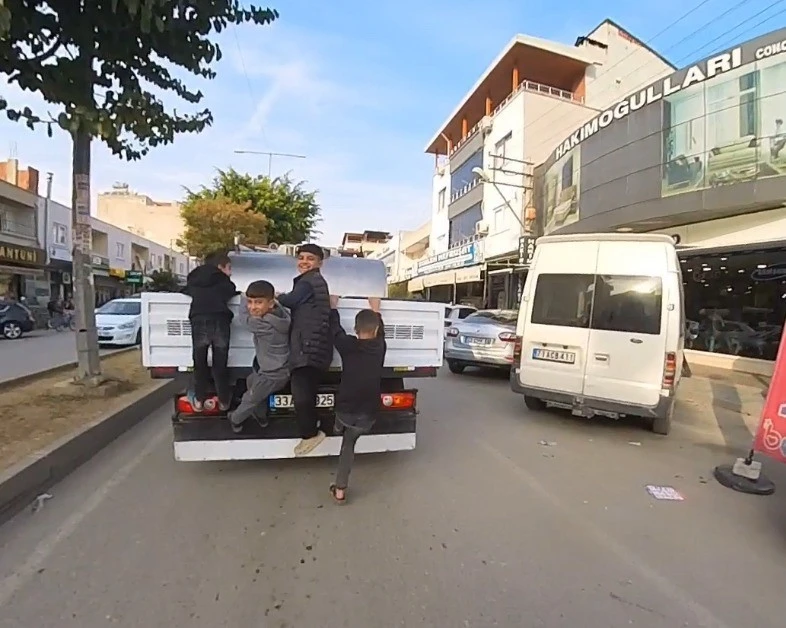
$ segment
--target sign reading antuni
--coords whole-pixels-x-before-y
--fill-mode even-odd
[[[417,264],[417,275],[429,274],[431,273],[473,265],[483,261],[483,254],[482,245],[479,241],[455,247],[447,251],[427,258]]]

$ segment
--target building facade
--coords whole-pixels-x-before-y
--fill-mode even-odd
[[[111,191],[98,194],[95,217],[107,223],[168,248],[177,248],[177,240],[183,236],[185,225],[181,215],[180,203],[156,201],[145,195],[136,193],[125,183],[116,183]]]
[[[659,232],[676,236],[682,261],[687,318],[698,334],[692,348],[730,356],[771,360],[775,357],[786,312],[786,209],[786,28],[730,48],[644,85],[604,109],[561,137],[544,163],[536,167],[534,181],[539,234],[610,231]]]
[[[424,293],[426,298],[448,302],[464,302],[483,306],[514,307],[527,269],[519,254],[520,239],[529,237],[534,227],[533,166],[546,160],[558,141],[618,99],[635,89],[674,70],[668,62],[609,19],[570,46],[523,35],[514,36],[428,143],[425,151],[435,155],[436,168],[433,176],[430,257],[419,262],[410,290]]]
[[[405,282],[411,279],[419,261],[427,256],[429,248],[429,240],[431,232],[431,223],[427,222],[416,229],[408,231],[401,231],[391,237],[384,247],[373,252],[368,256],[373,259],[379,259],[386,265],[388,284],[395,284]]]

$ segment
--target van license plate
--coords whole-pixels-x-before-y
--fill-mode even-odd
[[[294,408],[294,404],[292,395],[274,395],[269,398],[269,407],[273,409],[289,409]],[[318,394],[316,400],[316,408],[330,408],[334,407],[335,402],[333,394]]]
[[[532,355],[533,360],[548,361],[569,364],[575,364],[576,359],[576,355],[574,352],[550,350],[539,348],[533,348]]]

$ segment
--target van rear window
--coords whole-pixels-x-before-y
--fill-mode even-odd
[[[646,334],[659,334],[661,326],[662,292],[662,280],[658,277],[614,275],[568,274],[540,274],[537,280],[531,319],[532,324],[538,324]]]
[[[611,275],[599,275],[596,279],[591,329],[656,335],[661,332],[662,282],[660,277]]]
[[[595,277],[591,274],[545,274],[538,275],[535,291],[531,320],[532,324],[585,328],[589,326],[590,318],[592,293]]]

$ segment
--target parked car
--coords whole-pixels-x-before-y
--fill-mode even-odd
[[[505,369],[510,369],[514,359],[515,332],[518,314],[517,310],[479,310],[454,323],[447,329],[444,355],[451,373],[461,374],[467,366],[487,367]]]
[[[28,333],[34,329],[35,325],[35,317],[29,308],[25,305],[21,303],[4,299],[0,299],[0,330],[5,339],[13,340],[22,337],[24,333]]]
[[[96,310],[96,323],[99,344],[106,345],[127,346],[141,343],[141,300],[137,298],[122,298],[109,301]]]
[[[455,323],[478,311],[475,307],[467,305],[450,305],[445,307],[445,321],[444,326],[446,331]]]

